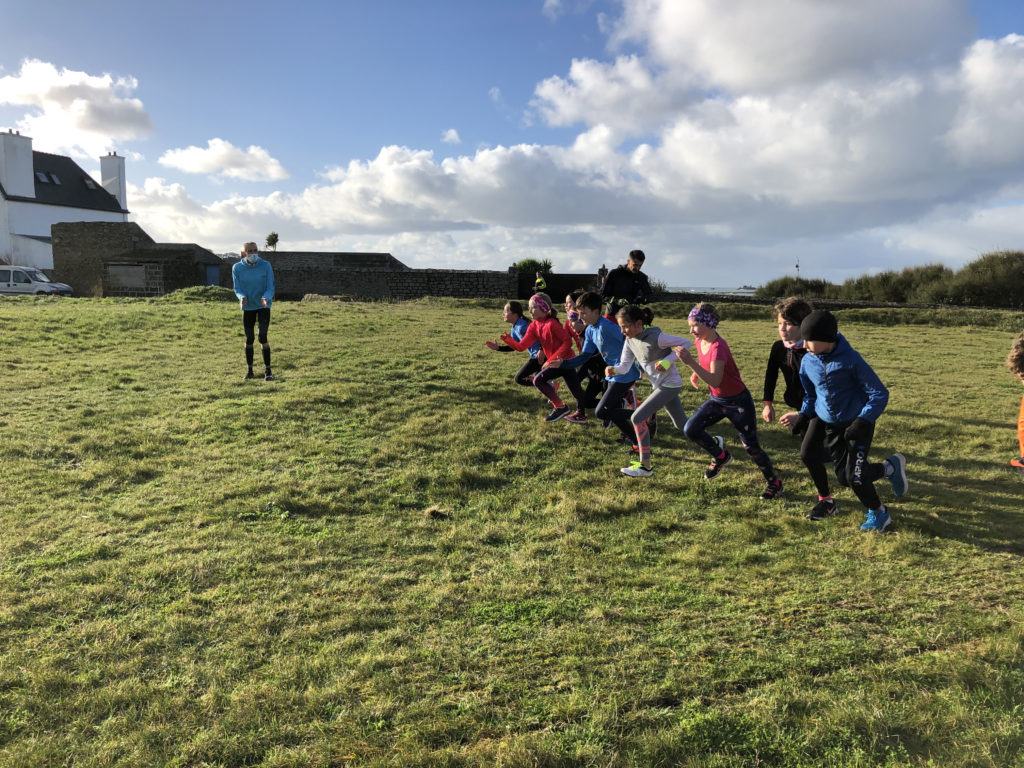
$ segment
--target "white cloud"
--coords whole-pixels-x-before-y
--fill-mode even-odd
[[[692,73],[707,86],[737,92],[784,89],[803,83],[855,74],[901,71],[909,65],[950,63],[970,41],[971,24],[968,0],[862,0],[852,3],[809,0],[686,0],[624,0],[623,14],[614,31],[614,42],[636,41],[648,50],[654,65]]]
[[[559,268],[580,270],[619,263],[631,247],[647,251],[649,274],[672,285],[700,286],[757,283],[789,272],[799,257],[802,275],[837,279],[940,259],[960,264],[991,248],[1022,247],[1024,236],[1020,204],[1005,201],[1008,185],[1024,175],[1024,37],[967,41],[966,0],[926,0],[825,3],[808,0],[687,0],[625,0],[613,42],[637,48],[606,61],[573,60],[565,77],[550,77],[537,84],[530,110],[554,127],[581,126],[573,140],[560,145],[526,143],[443,157],[416,148],[386,146],[375,156],[326,169],[319,182],[296,194],[233,198],[198,206],[173,185],[150,183],[133,206],[144,226],[149,222],[213,246],[224,237],[233,250],[246,234],[277,231],[295,248],[388,250],[410,265],[502,269],[524,257],[542,254]],[[500,89],[494,86],[489,97],[504,110]],[[441,139],[459,138],[453,128]]]
[[[273,181],[287,179],[289,175],[280,163],[261,147],[251,146],[244,150],[220,138],[209,139],[207,148],[192,146],[182,149],[167,150],[159,159],[160,164],[190,173],[208,174],[249,181]]]
[[[457,144],[461,143],[461,139],[456,129],[452,128],[443,132],[441,140],[445,143],[452,144]]]
[[[0,77],[0,105],[24,106],[32,109],[16,125],[22,133],[32,137],[37,150],[70,155],[79,158],[94,158],[118,147],[117,142],[145,137],[153,131],[152,122],[141,101],[131,95],[139,86],[133,77],[94,76],[83,72],[57,68],[52,64],[36,60],[25,60],[17,74]]]
[[[564,3],[563,0],[544,0],[542,11],[543,15],[553,21],[558,19],[565,11]]]

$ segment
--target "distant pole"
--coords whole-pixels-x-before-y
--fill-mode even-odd
[[[799,256],[797,256],[797,261],[795,266],[796,270],[796,277],[799,278],[800,276],[800,269]]]

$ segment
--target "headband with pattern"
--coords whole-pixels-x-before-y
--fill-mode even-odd
[[[703,324],[712,329],[716,328],[719,323],[719,320],[705,310],[694,307],[689,313],[688,318],[697,322]]]
[[[531,298],[530,302],[539,310],[550,315],[551,309],[551,305],[541,297],[536,295]]]

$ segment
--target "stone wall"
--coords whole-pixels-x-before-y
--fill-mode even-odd
[[[51,239],[54,263],[53,272],[54,278],[71,286],[76,296],[103,296],[104,259],[113,256],[120,256],[136,249],[154,245],[154,241],[136,223],[110,222],[68,222],[55,224],[51,227]]]

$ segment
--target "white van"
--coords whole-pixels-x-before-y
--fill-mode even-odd
[[[15,295],[25,294],[34,295],[55,295],[72,296],[72,290],[69,285],[53,281],[40,270],[34,267],[29,267],[0,264],[0,294]]]

